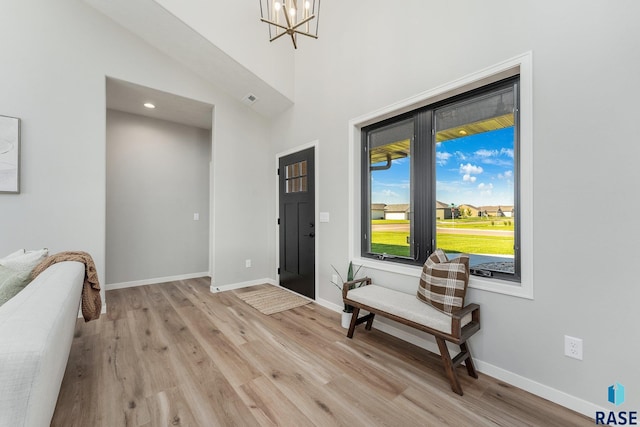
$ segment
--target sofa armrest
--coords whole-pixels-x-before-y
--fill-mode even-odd
[[[77,318],[85,272],[84,265],[78,262],[61,262],[48,268],[15,296],[0,308],[0,426],[44,426],[50,424],[67,363]]]

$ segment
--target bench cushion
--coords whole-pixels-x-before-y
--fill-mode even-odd
[[[373,285],[364,286],[350,290],[347,295],[348,299],[402,318],[447,334],[451,334],[452,317],[448,314],[438,310],[418,300],[414,295],[372,284]],[[464,316],[461,322],[461,326],[468,324],[472,319],[471,314]]]

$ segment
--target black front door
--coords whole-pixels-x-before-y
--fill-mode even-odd
[[[307,297],[315,299],[315,200],[314,165],[314,147],[280,158],[279,164],[279,263],[280,285]]]

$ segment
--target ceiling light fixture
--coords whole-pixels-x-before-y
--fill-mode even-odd
[[[271,42],[285,35],[290,35],[294,48],[297,49],[297,35],[300,34],[316,39],[318,38],[318,26],[319,18],[320,0],[260,0],[261,21],[267,23],[269,28],[269,36]]]
[[[149,102],[147,102],[143,104],[145,108],[151,109],[155,109],[156,108],[155,105]]]

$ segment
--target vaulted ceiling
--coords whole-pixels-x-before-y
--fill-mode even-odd
[[[268,118],[276,116],[293,105],[292,94],[275,88],[224,51],[210,40],[174,15],[154,0],[84,0],[84,1],[170,57],[181,63],[203,78],[219,87],[232,97],[246,103],[258,113]],[[257,2],[255,16],[250,15],[252,30],[262,29],[259,19]],[[233,2],[218,2],[217,5],[225,10],[235,7]],[[250,93],[258,99],[253,104],[245,100]],[[242,32],[237,34],[229,34],[230,38],[243,36]],[[218,16],[218,21],[225,18]],[[213,18],[211,25],[215,25]]]

